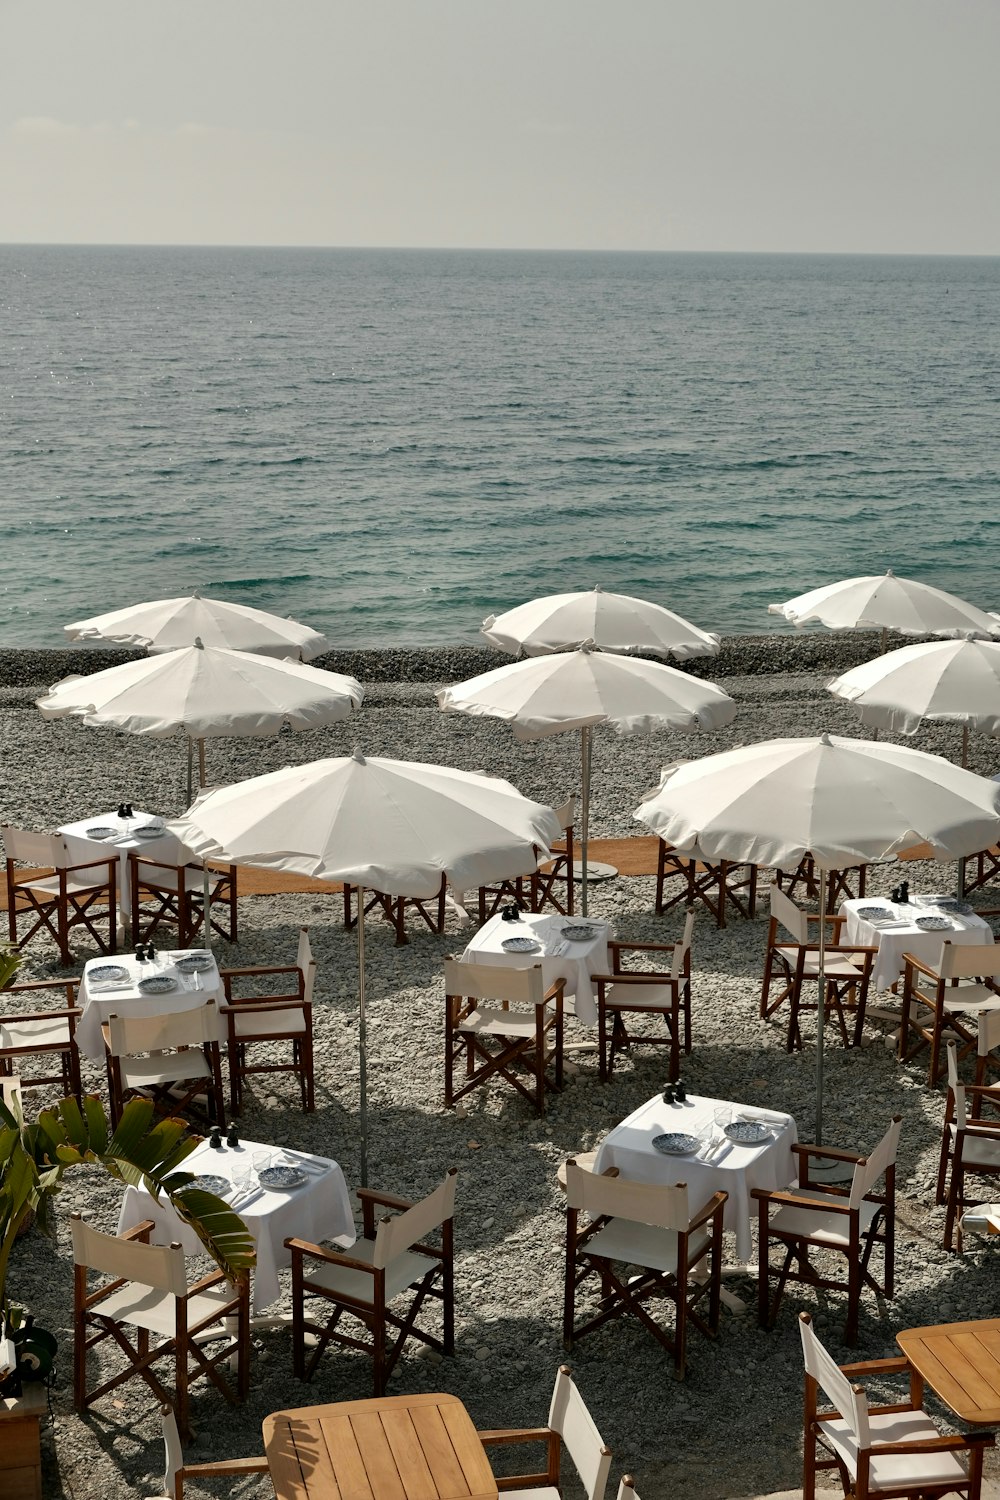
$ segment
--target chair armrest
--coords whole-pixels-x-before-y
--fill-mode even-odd
[[[861,1154],[842,1149],[806,1143],[794,1143],[790,1149],[796,1155],[841,1161],[856,1165],[865,1159]]]
[[[602,981],[606,984],[621,985],[627,986],[654,983],[671,983],[675,982],[669,972],[661,971],[649,971],[627,970],[608,975],[602,974],[596,974],[592,976],[594,982]],[[681,974],[676,982],[688,976]]]
[[[243,1475],[255,1473],[269,1473],[268,1458],[261,1456],[203,1463],[185,1464],[175,1472],[183,1480],[224,1475]]]
[[[63,1009],[38,1012],[0,1011],[0,1020],[8,1020],[20,1023],[30,1021],[50,1021],[54,1019],[69,1019],[78,1020],[83,1014],[82,1009],[78,1007],[70,1007]],[[6,992],[0,990],[0,998]],[[989,1092],[988,1089],[981,1092]]]
[[[219,971],[222,978],[242,976],[271,975],[285,973],[298,973],[297,965],[275,965],[273,966],[251,966],[235,968],[224,968]]]
[[[911,953],[905,951],[902,956],[904,964],[904,978],[906,970],[914,970],[935,981],[940,980],[940,975],[924,961]]]
[[[118,861],[116,856],[112,856],[77,864],[62,866],[61,869],[63,873],[68,874],[83,870],[88,870],[100,866],[108,868],[113,864],[117,865]],[[59,868],[55,872],[59,874]]]
[[[414,1201],[379,1191],[366,1188],[357,1188],[356,1195],[362,1203],[366,1201],[386,1207],[402,1210],[406,1210],[415,1206]]]
[[[256,1014],[291,1010],[302,1011],[307,1009],[306,1002],[292,997],[276,996],[272,997],[260,997],[232,1000],[218,1007],[219,1013],[223,1015],[245,1013],[252,1010]]]
[[[914,1454],[959,1451],[967,1449],[972,1445],[995,1446],[995,1437],[993,1433],[971,1433],[883,1444],[873,1443],[870,1451],[872,1455],[913,1453]]]
[[[284,1247],[295,1254],[307,1255],[311,1258],[350,1269],[362,1271],[374,1276],[375,1270],[372,1264],[343,1253],[330,1251],[314,1243],[293,1237],[284,1239]]]
[[[9,994],[26,993],[31,991],[55,989],[61,988],[68,993],[78,988],[79,980],[74,978],[70,980],[56,979],[25,981],[7,986],[0,990],[0,994]]]
[[[764,1202],[801,1209],[816,1209],[824,1212],[839,1213],[845,1216],[852,1211],[847,1197],[824,1196],[815,1198],[809,1198],[783,1191],[753,1188],[750,1197],[760,1203]]]
[[[155,1222],[150,1219],[145,1219],[136,1224],[132,1228],[117,1235],[117,1238],[125,1240],[136,1240],[148,1243],[150,1235],[155,1227]]]
[[[699,1227],[717,1214],[721,1210],[728,1199],[728,1192],[718,1189],[706,1203],[702,1209],[689,1223],[688,1232]]]
[[[557,1434],[547,1427],[522,1429],[505,1429],[477,1431],[477,1436],[484,1446],[501,1446],[533,1441],[547,1441]]]
[[[609,940],[607,946],[612,953],[619,953],[623,951],[652,951],[671,952],[678,946],[677,942],[662,943],[646,942],[627,942],[620,940]]]
[[[910,1365],[905,1356],[895,1356],[888,1358],[858,1362],[840,1366],[841,1372],[847,1375],[879,1375],[897,1373],[907,1373],[910,1369]]]
[[[565,978],[559,978],[554,981],[546,991],[543,998],[545,1003],[556,999],[563,1000],[566,981]]]

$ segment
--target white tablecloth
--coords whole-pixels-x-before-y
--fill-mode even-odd
[[[253,1310],[258,1313],[277,1299],[280,1291],[278,1272],[290,1264],[290,1255],[283,1243],[286,1237],[299,1237],[316,1243],[331,1239],[346,1248],[354,1244],[356,1234],[347,1187],[341,1167],[328,1158],[309,1158],[328,1163],[329,1169],[321,1175],[309,1172],[306,1184],[286,1192],[266,1191],[244,1209],[236,1208],[257,1246],[257,1260],[252,1289]],[[157,1201],[143,1188],[127,1187],[124,1195],[117,1232],[121,1234],[145,1219],[153,1219],[152,1242],[158,1244],[180,1243],[188,1255],[198,1253],[202,1247],[192,1229],[182,1223],[165,1197]],[[214,1149],[204,1140],[182,1164],[182,1170],[232,1179],[232,1171],[241,1164],[249,1164],[255,1151],[273,1148],[276,1162],[295,1164],[295,1153],[244,1140],[237,1149]]]
[[[100,1027],[113,1014],[130,1016],[171,1013],[195,1009],[210,999],[217,1008],[224,1003],[224,989],[214,957],[211,969],[197,975],[179,973],[172,960],[190,951],[204,952],[200,949],[158,953],[154,963],[139,965],[134,955],[118,955],[90,960],[85,965],[78,992],[78,1003],[83,1012],[76,1029],[78,1048],[86,1056],[97,1061],[106,1055]],[[137,988],[139,979],[155,975],[167,975],[176,981],[177,989],[164,994],[146,994]],[[126,969],[128,978],[120,983],[109,984],[93,979],[94,971],[113,965]],[[218,1040],[225,1041],[226,1033],[223,1017],[218,1017]]]
[[[159,838],[137,838],[130,830],[157,820],[154,815],[137,811],[127,824],[114,813],[101,813],[61,827],[58,832],[65,836],[72,863],[85,863],[107,856],[111,848],[119,852],[118,893],[119,910],[126,925],[130,915],[130,894],[128,864],[128,852],[138,848],[152,859],[173,865],[183,864],[191,858],[190,853],[173,834],[165,831]],[[86,829],[99,826],[119,829],[118,836],[104,840],[88,839]]]
[[[589,1024],[597,1024],[596,996],[592,975],[609,973],[608,923],[595,919],[586,919],[588,923],[598,929],[598,936],[586,942],[569,942],[563,936],[563,927],[585,919],[569,918],[558,914],[525,915],[517,922],[505,921],[499,912],[475,934],[462,954],[461,959],[519,968],[530,967],[540,962],[546,989],[559,978],[566,981],[565,998],[574,1000],[576,1017]],[[543,947],[535,953],[508,953],[503,950],[502,941],[512,937],[528,937],[537,939]],[[563,943],[567,944],[565,953],[554,953]]]
[[[798,1179],[791,1148],[797,1141],[797,1128],[791,1115],[737,1104],[731,1105],[738,1118],[762,1118],[775,1133],[757,1146],[733,1145],[714,1161],[701,1161],[693,1155],[669,1157],[651,1145],[655,1135],[678,1132],[699,1135],[713,1126],[715,1109],[728,1102],[692,1095],[684,1104],[671,1106],[658,1095],[645,1103],[606,1136],[599,1148],[593,1169],[598,1173],[617,1166],[623,1178],[655,1184],[687,1183],[692,1213],[720,1189],[729,1194],[724,1210],[724,1227],[735,1232],[737,1259],[747,1262],[751,1256],[752,1188],[781,1189]]]
[[[984,944],[993,942],[992,928],[979,916],[943,913],[933,906],[916,904],[896,905],[883,897],[844,901],[839,913],[847,919],[843,930],[846,942],[866,946],[877,945],[878,949],[873,969],[873,982],[877,991],[887,990],[901,977],[904,967],[903,955],[908,952],[931,965],[937,966],[945,940],[958,944]],[[880,930],[858,915],[858,909],[875,905],[890,909],[895,918],[910,918],[906,926]],[[913,919],[920,916],[946,916],[952,925],[945,931],[925,931],[915,925]]]

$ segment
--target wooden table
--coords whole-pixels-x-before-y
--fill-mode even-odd
[[[498,1500],[498,1489],[486,1453],[461,1400],[445,1393],[377,1398],[286,1410],[268,1416],[263,1423],[265,1449],[277,1500]]]
[[[897,1343],[912,1367],[962,1421],[975,1425],[1000,1425],[1000,1317],[904,1330],[897,1335]]]

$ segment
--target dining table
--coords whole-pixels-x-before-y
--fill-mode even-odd
[[[109,849],[117,850],[119,861],[118,889],[119,911],[123,926],[128,926],[131,913],[131,895],[128,862],[129,850],[140,850],[150,858],[174,866],[187,863],[192,856],[175,835],[167,830],[161,817],[142,811],[134,811],[130,817],[120,816],[118,812],[100,813],[62,826],[57,830],[65,839],[71,859],[79,863],[106,857]]]
[[[897,1344],[918,1378],[927,1384],[961,1421],[978,1426],[1000,1426],[1000,1318],[993,1318],[904,1329],[897,1334]]]
[[[264,1445],[276,1500],[498,1500],[498,1488],[484,1447],[461,1399],[448,1393],[425,1393],[372,1398],[284,1410],[269,1415],[263,1422]]]
[[[916,896],[907,903],[894,902],[886,898],[868,898],[843,901],[839,914],[846,919],[841,943],[878,947],[871,974],[876,991],[888,991],[902,976],[905,965],[904,955],[908,953],[933,966],[939,961],[943,941],[972,945],[992,943],[994,938],[991,926],[963,903],[952,904],[953,898],[945,897],[943,906],[938,904],[932,895]]]
[[[181,1169],[204,1179],[202,1185],[228,1202],[241,1217],[256,1245],[257,1259],[252,1279],[252,1309],[256,1315],[271,1305],[280,1295],[279,1271],[288,1267],[292,1259],[283,1242],[293,1236],[319,1243],[328,1239],[347,1249],[356,1241],[356,1230],[344,1173],[334,1159],[245,1139],[236,1146],[214,1146],[204,1139],[184,1161]],[[203,1246],[193,1230],[181,1221],[167,1197],[155,1198],[145,1187],[127,1186],[121,1205],[117,1233],[121,1234],[146,1219],[153,1220],[152,1244],[180,1243],[186,1254],[200,1253]],[[238,1189],[235,1180],[242,1171],[250,1170],[249,1186]],[[290,1169],[277,1175],[284,1178],[284,1185],[273,1180],[273,1169]],[[254,1157],[269,1157],[266,1165],[254,1167]],[[260,1179],[263,1170],[268,1186]]]
[[[564,1000],[571,1005],[577,1018],[587,1024],[596,1025],[598,1017],[593,975],[609,973],[609,924],[603,920],[566,917],[562,915],[522,913],[515,922],[497,913],[476,932],[460,956],[462,960],[521,968],[541,964],[545,989],[560,979],[565,980]],[[567,931],[588,931],[588,936],[577,940],[568,935]]]
[[[680,1103],[666,1103],[660,1094],[642,1104],[601,1141],[592,1169],[597,1173],[616,1167],[622,1178],[657,1185],[687,1184],[692,1212],[720,1189],[728,1194],[723,1214],[724,1229],[734,1232],[737,1261],[749,1263],[752,1251],[752,1189],[779,1190],[791,1185],[798,1177],[792,1148],[798,1140],[794,1117],[781,1111],[690,1094]],[[743,1122],[757,1122],[761,1139],[745,1145],[733,1140],[715,1117],[730,1113],[729,1129]],[[686,1137],[691,1145],[682,1150],[683,1141],[670,1142],[670,1137]]]
[[[78,990],[78,1004],[82,1013],[76,1026],[76,1042],[81,1053],[92,1060],[101,1060],[106,1056],[102,1028],[111,1015],[134,1016],[172,1013],[195,1009],[209,1001],[216,1009],[225,1003],[224,987],[214,956],[205,949],[158,950],[153,961],[141,961],[132,954],[116,954],[109,958],[94,958],[85,964]],[[219,1013],[217,1039],[221,1042],[227,1038],[223,1016]]]

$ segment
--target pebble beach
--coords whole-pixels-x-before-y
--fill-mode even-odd
[[[928,1088],[924,1059],[898,1063],[889,1022],[868,1025],[861,1048],[844,1050],[831,1027],[826,1050],[825,1133],[828,1143],[863,1151],[875,1145],[895,1112],[903,1116],[898,1174],[896,1297],[888,1304],[864,1294],[858,1347],[843,1346],[843,1296],[790,1287],[772,1332],[757,1327],[755,1281],[747,1275],[726,1282],[746,1307],[725,1307],[717,1341],[689,1334],[687,1379],[679,1384],[661,1347],[633,1320],[616,1320],[566,1353],[561,1342],[564,1216],[556,1169],[569,1155],[593,1150],[610,1128],[663,1087],[662,1061],[656,1049],[637,1049],[602,1086],[593,1053],[574,1053],[567,1085],[540,1122],[512,1089],[496,1085],[471,1095],[457,1112],[443,1109],[443,957],[462,948],[475,926],[452,911],[443,937],[410,924],[408,946],[396,948],[388,923],[371,919],[366,936],[369,1049],[370,1182],[390,1192],[418,1198],[458,1167],[456,1357],[443,1360],[407,1349],[389,1391],[444,1390],[460,1395],[480,1429],[543,1424],[557,1365],[568,1362],[613,1458],[610,1492],[630,1473],[643,1500],[737,1500],[795,1490],[800,1483],[802,1363],[796,1313],[806,1308],[838,1361],[889,1356],[902,1327],[990,1315],[997,1304],[997,1252],[972,1235],[961,1258],[941,1249],[943,1211],[933,1203],[945,1092]],[[313,664],[358,677],[366,699],[352,719],[324,730],[208,743],[208,781],[216,785],[350,751],[443,763],[506,777],[528,797],[558,806],[579,784],[579,739],[572,732],[522,746],[500,721],[439,712],[433,690],[510,660],[483,648],[333,652]],[[849,708],[825,692],[830,678],[879,652],[878,634],[779,633],[725,638],[719,658],[685,663],[685,670],[717,681],[739,704],[735,721],[721,732],[627,737],[595,731],[591,835],[620,838],[647,832],[631,816],[665,763],[785,735],[864,734]],[[0,721],[4,740],[2,821],[38,831],[110,809],[123,800],[170,818],[183,810],[187,751],[182,737],[157,740],[42,718],[33,703],[55,680],[133,658],[133,650],[0,651]],[[115,1230],[121,1189],[90,1168],[65,1178],[54,1243],[31,1231],[11,1255],[9,1288],[61,1342],[45,1445],[47,1497],[158,1493],[163,1464],[157,1403],[142,1381],[130,1381],[79,1419],[72,1406],[72,1268],[67,1219],[80,1210],[99,1228]],[[358,1163],[357,959],[355,934],[343,931],[340,897],[310,893],[241,899],[239,943],[215,945],[220,967],[293,962],[298,927],[308,925],[318,968],[314,1010],[317,1110],[303,1116],[290,1079],[251,1089],[240,1125],[243,1136],[335,1156],[353,1187]],[[765,896],[755,921],[732,920],[722,932],[700,909],[693,940],[693,1049],[682,1065],[687,1091],[791,1112],[803,1142],[814,1138],[814,1051],[809,1019],[803,1052],[786,1053],[783,1018],[762,1022],[757,1009],[767,924]],[[279,1329],[255,1335],[249,1401],[229,1409],[216,1391],[194,1386],[192,1460],[259,1453],[263,1417],[285,1407],[369,1396],[371,1368],[360,1355],[329,1349],[308,1386],[292,1377],[290,1333]],[[620,939],[669,941],[680,935],[681,912],[654,915],[652,878],[618,877],[591,887],[590,914],[607,918]],[[958,760],[962,732],[954,726],[930,726],[904,743]],[[39,940],[28,948],[21,978],[61,975],[57,952]],[[954,885],[954,868],[909,864],[911,889]],[[971,737],[969,768],[989,776],[999,768],[992,740]],[[869,892],[887,891],[900,875],[892,866],[873,871]],[[85,1062],[84,1086],[106,1097],[104,1070]],[[239,1494],[271,1494],[267,1481],[246,1480]],[[569,1040],[587,1040],[592,1030],[571,1021]],[[75,974],[92,952],[79,944]]]

